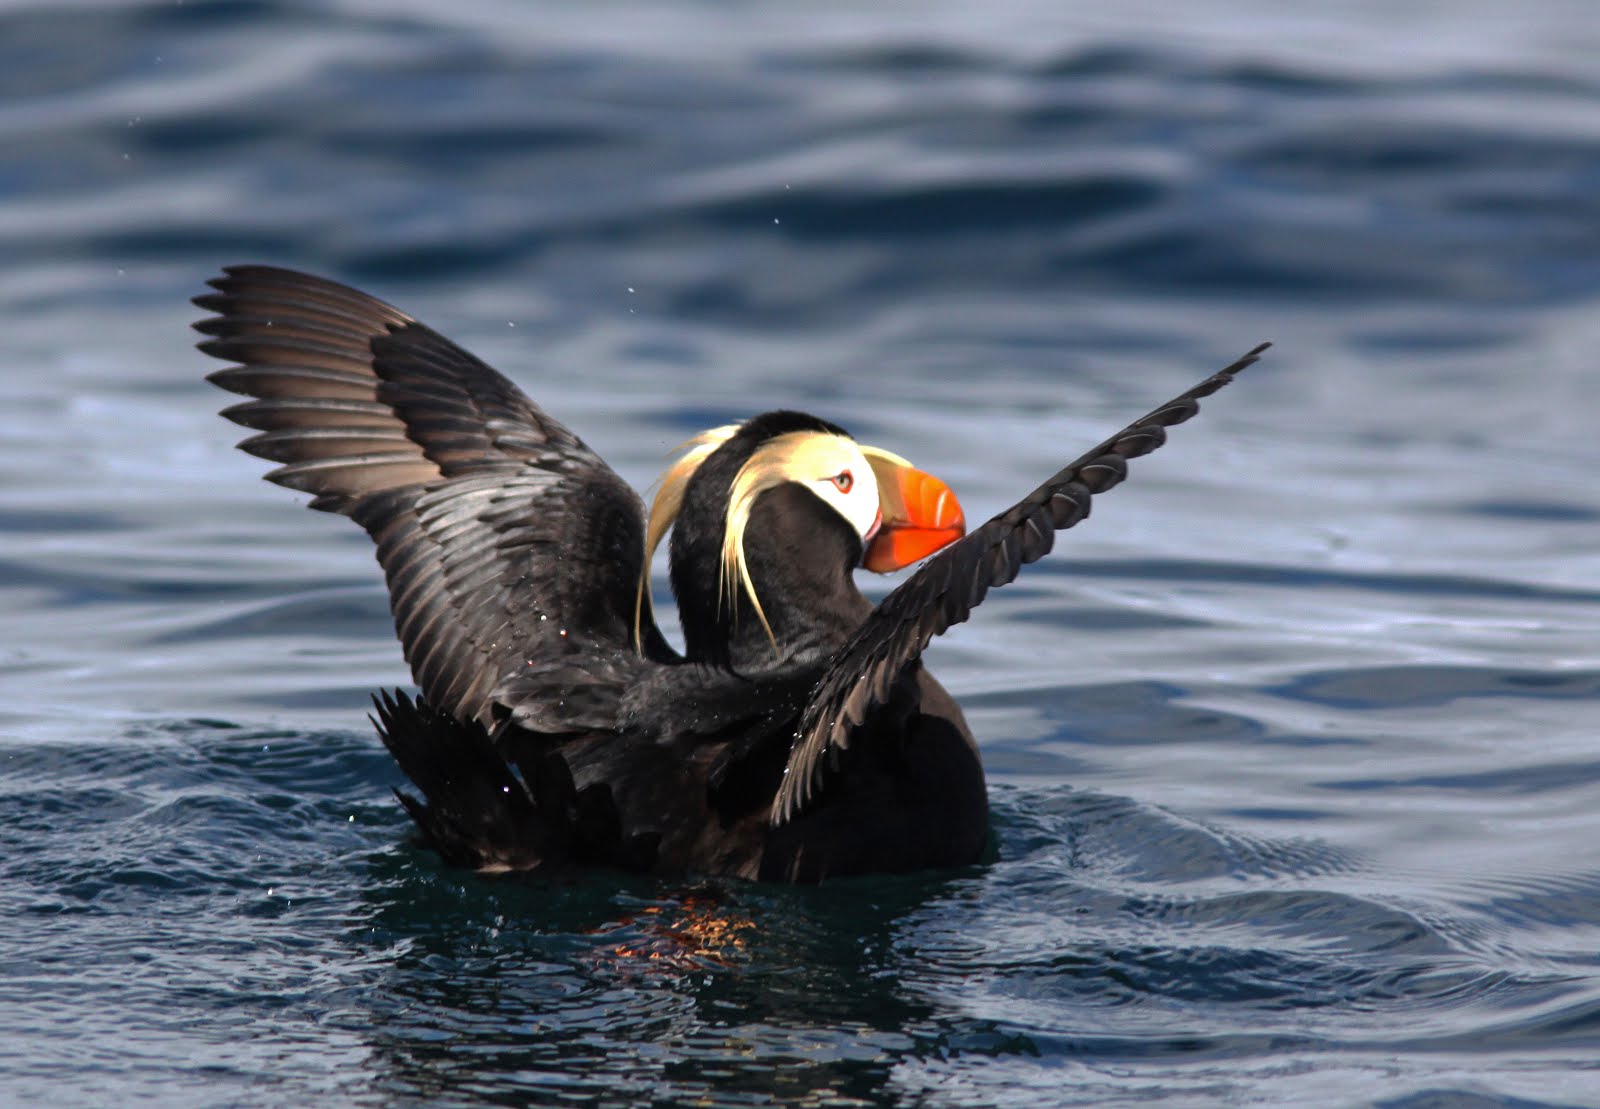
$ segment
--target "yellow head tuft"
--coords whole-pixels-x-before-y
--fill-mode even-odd
[[[861,447],[846,436],[813,431],[798,431],[779,435],[762,444],[738,471],[731,485],[725,522],[718,596],[720,601],[742,586],[775,649],[778,643],[755,589],[745,556],[744,536],[755,501],[761,493],[790,480],[806,486],[829,503],[865,537],[878,515],[878,502],[876,477]],[[850,474],[851,488],[840,489],[833,485],[835,479]]]
[[[642,651],[642,622],[644,607],[649,596],[649,583],[652,558],[664,536],[681,511],[685,490],[690,479],[704,461],[739,430],[740,424],[735,423],[710,429],[695,436],[680,447],[682,454],[657,481],[647,523],[646,544],[636,596],[634,627],[635,648]]]

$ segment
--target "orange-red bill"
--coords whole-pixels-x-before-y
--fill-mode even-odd
[[[965,519],[959,503],[945,482],[914,468],[871,459],[879,486],[881,509],[881,525],[866,547],[862,566],[875,572],[884,573],[910,565],[932,554],[965,534]]]

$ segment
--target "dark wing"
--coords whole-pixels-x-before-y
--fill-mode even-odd
[[[224,416],[257,432],[240,449],[281,464],[267,479],[314,495],[310,507],[351,516],[373,536],[386,575],[399,638],[426,700],[437,710],[490,723],[497,700],[536,700],[543,686],[581,684],[592,694],[639,659],[632,647],[635,592],[644,554],[643,509],[638,497],[600,458],[499,373],[435,332],[375,298],[330,281],[270,266],[229,266],[194,303],[217,314],[197,323],[203,352],[237,364],[209,375],[219,387],[254,398],[225,410]],[[646,653],[661,660],[671,655],[652,623],[647,626]],[[574,705],[576,716],[604,706]]]
[[[1166,442],[1165,428],[1182,423],[1200,411],[1198,401],[1227,385],[1236,374],[1254,363],[1271,344],[1263,343],[1229,366],[1135,422],[1068,465],[1016,504],[932,557],[878,605],[844,648],[835,656],[808,701],[772,812],[772,822],[781,826],[802,810],[819,790],[825,755],[848,747],[853,733],[874,709],[887,701],[892,685],[935,636],[966,619],[991,588],[1011,583],[1022,565],[1036,561],[1052,549],[1055,531],[1074,526],[1089,515],[1092,495],[1110,490],[1127,476],[1126,460],[1152,452]]]

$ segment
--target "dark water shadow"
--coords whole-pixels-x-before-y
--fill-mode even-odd
[[[769,1103],[798,1105],[881,1101],[897,1058],[918,1050],[915,1030],[929,1025],[933,1011],[900,988],[897,922],[926,904],[949,898],[962,879],[940,876],[843,882],[816,890],[720,882],[656,882],[601,872],[557,878],[489,879],[442,869],[430,857],[402,852],[375,859],[364,894],[373,916],[357,942],[384,946],[394,960],[366,993],[370,1006],[357,1021],[371,1041],[376,1087],[392,1097],[458,1098],[497,1104],[584,1096],[661,1103]]]

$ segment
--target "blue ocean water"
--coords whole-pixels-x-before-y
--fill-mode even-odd
[[[1600,346],[1600,24],[1587,0],[1325,5],[1127,0],[1109,12],[1037,0],[864,4],[133,1],[0,8],[0,898],[0,1102],[55,1105],[516,1104],[1600,1106],[1600,507],[1595,352]],[[363,719],[368,691],[407,680],[366,538],[259,480],[192,345],[188,300],[223,263],[273,261],[347,280],[398,303],[509,373],[643,489],[688,433],[769,407],[806,407],[941,475],[981,520],[1099,438],[1266,338],[1278,345],[1037,564],[931,649],[929,664],[966,706],[991,774],[996,858],[969,871],[794,889],[597,875],[559,882],[478,879],[411,847],[391,765]]]

